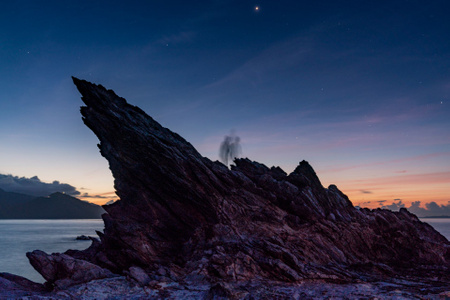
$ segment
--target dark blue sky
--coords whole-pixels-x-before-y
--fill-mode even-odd
[[[301,159],[309,160],[325,184],[337,183],[355,203],[380,200],[433,201],[447,205],[450,197],[450,2],[442,1],[218,1],[136,1],[10,1],[1,5],[0,17],[0,173],[30,177],[37,175],[44,181],[58,180],[74,185],[83,193],[96,194],[112,191],[112,180],[106,163],[97,152],[96,139],[82,123],[79,114],[80,99],[70,79],[71,75],[101,84],[142,108],[163,125],[179,133],[194,144],[203,155],[216,159],[221,139],[234,128],[242,140],[243,155],[269,165],[279,165],[290,172]]]

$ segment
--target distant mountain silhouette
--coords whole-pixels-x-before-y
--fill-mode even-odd
[[[101,214],[105,212],[101,206],[86,202],[65,194],[59,193],[60,192],[54,193],[47,197],[38,197],[12,192],[7,192],[1,189],[0,190],[0,219],[96,219],[101,218]]]

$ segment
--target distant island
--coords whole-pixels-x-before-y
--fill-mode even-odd
[[[59,192],[54,193],[46,197],[39,197],[18,193],[5,191],[0,188],[0,219],[100,219],[102,214],[105,212],[101,206],[90,203]]]

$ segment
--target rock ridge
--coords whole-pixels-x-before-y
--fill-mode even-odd
[[[100,241],[93,239],[91,247],[83,251],[71,250],[62,255],[54,254],[47,256],[39,252],[28,254],[33,266],[43,275],[48,271],[42,261],[49,260],[58,266],[72,260],[89,263],[99,268],[87,281],[119,274],[132,278],[142,286],[165,282],[209,284],[213,287],[211,291],[228,295],[227,284],[234,285],[240,282],[273,282],[296,284],[310,280],[323,280],[336,283],[369,282],[389,278],[401,278],[418,281],[433,278],[433,284],[445,290],[450,282],[450,243],[446,238],[405,209],[396,212],[355,208],[347,196],[334,185],[324,188],[313,168],[303,159],[292,173],[288,174],[278,167],[271,168],[247,158],[236,159],[230,170],[221,163],[201,156],[195,148],[179,135],[163,127],[139,108],[128,103],[112,91],[80,79],[73,78],[85,104],[81,109],[84,123],[98,136],[100,153],[108,160],[119,201],[103,207],[107,213],[102,216],[105,224],[104,232],[98,232]],[[50,277],[52,282],[73,277],[59,278],[57,272]],[[80,280],[68,283],[79,284]]]
[[[270,168],[248,159],[237,159],[231,170],[218,162],[213,162],[199,154],[194,147],[180,136],[163,127],[139,108],[128,104],[111,90],[74,78],[74,82],[79,90],[86,105],[81,110],[85,124],[98,136],[100,152],[109,162],[120,201],[105,207],[105,232],[101,236],[102,250],[119,272],[136,265],[151,273],[161,266],[175,269],[178,277],[200,275],[206,279],[237,280],[265,278],[294,282],[306,278],[337,278],[349,279],[359,276],[352,272],[350,267],[370,263],[392,266],[390,272],[396,273],[398,268],[437,264],[448,265],[449,244],[440,234],[404,210],[398,213],[380,210],[358,210],[335,185],[325,189],[310,164],[303,160],[290,175],[278,168]]]

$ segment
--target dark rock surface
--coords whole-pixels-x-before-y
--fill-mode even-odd
[[[44,286],[44,285],[33,282],[23,277],[8,273],[0,273],[0,299],[16,299],[20,297],[34,296],[48,294],[48,290]]]
[[[81,236],[78,236],[74,239],[77,240],[91,240],[92,237],[84,235],[79,235]]]
[[[432,266],[448,269],[450,257],[450,244],[443,236],[404,209],[397,213],[385,210],[356,209],[345,195],[335,186],[324,188],[312,167],[305,160],[289,175],[279,168],[270,168],[248,159],[237,159],[231,170],[222,164],[203,157],[182,137],[163,127],[137,107],[130,105],[112,91],[85,81],[73,79],[86,106],[81,109],[84,123],[99,137],[101,154],[108,160],[115,179],[115,187],[121,200],[104,207],[108,214],[104,215],[105,229],[98,251],[104,253],[110,262],[102,265],[118,273],[137,265],[152,274],[162,268],[170,270],[176,279],[195,278],[210,281],[231,281],[263,279],[297,282],[307,278],[324,278],[347,281],[366,276],[409,274],[406,270],[414,268],[414,275],[440,271]],[[95,263],[103,264],[91,257],[85,257]]]
[[[391,282],[383,282],[344,284],[330,283],[323,280],[306,280],[300,283],[290,283],[265,281],[206,284],[197,282],[192,282],[188,285],[182,282],[162,283],[158,286],[151,285],[142,287],[122,276],[97,280],[69,287],[63,290],[55,290],[49,293],[34,292],[19,290],[3,289],[2,279],[0,275],[0,299],[53,299],[128,299],[180,299],[184,300],[211,299],[277,299],[284,300],[299,299],[303,300],[334,299],[381,299],[385,300],[414,299],[420,300],[429,299],[446,299],[450,298],[450,291],[442,292],[430,289],[429,283],[421,283],[405,281]]]
[[[81,251],[70,250],[64,254],[45,255],[41,253],[29,256],[34,267],[51,283],[58,285],[58,281],[87,282],[87,278],[77,281],[76,268],[84,268],[82,261],[117,274],[126,275],[139,285],[151,290],[162,289],[160,297],[165,298],[163,290],[174,284],[186,287],[205,285],[202,295],[208,298],[221,297],[246,297],[254,291],[265,290],[261,297],[267,297],[267,283],[274,287],[276,282],[291,292],[306,282],[315,281],[335,284],[394,281],[420,283],[419,293],[440,293],[450,289],[450,244],[447,239],[404,209],[399,212],[383,210],[356,209],[345,195],[334,185],[324,188],[312,167],[305,160],[289,175],[277,167],[270,168],[248,159],[237,159],[231,170],[221,163],[202,157],[194,147],[177,134],[163,127],[137,107],[130,105],[111,90],[74,78],[75,83],[86,105],[81,110],[85,124],[98,136],[100,152],[108,161],[115,180],[115,187],[120,200],[103,208],[108,212],[103,215],[105,229],[87,250]],[[79,264],[71,272],[60,273],[51,269],[72,264],[70,257]]]
[[[142,269],[138,267],[132,267],[127,271],[125,271],[125,274],[127,274],[129,279],[134,281],[143,287],[149,285],[151,281],[151,279],[147,273]]]
[[[82,283],[97,279],[109,278],[116,276],[110,271],[100,267],[87,261],[74,258],[66,254],[62,254],[56,253],[49,255],[44,252],[39,250],[35,250],[26,254],[32,266],[37,269],[47,282],[46,283],[49,288],[55,287],[59,289],[63,289],[73,285]]]

